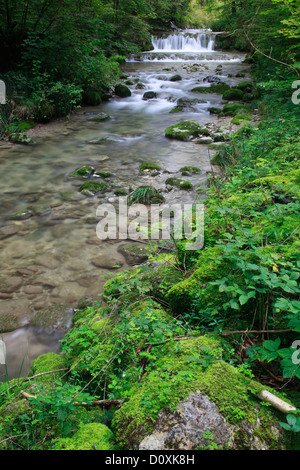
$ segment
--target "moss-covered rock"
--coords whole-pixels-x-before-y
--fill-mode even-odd
[[[114,451],[120,449],[116,444],[116,440],[114,435],[112,431],[106,426],[102,424],[98,423],[90,423],[84,425],[75,433],[73,437],[60,439],[55,446],[55,450],[82,451],[94,450],[107,451]]]
[[[232,101],[238,101],[243,99],[243,93],[241,90],[237,89],[229,89],[231,90],[226,90],[223,95],[223,99],[225,100]]]
[[[85,190],[86,191],[87,191],[94,194],[108,190],[108,186],[107,184],[103,182],[93,181],[87,181],[80,186],[80,190],[83,194]]]
[[[93,167],[89,166],[85,166],[78,169],[74,172],[70,174],[70,177],[89,178],[92,175],[95,170]]]
[[[182,80],[182,76],[178,74],[173,75],[170,79],[170,81],[174,82],[176,81],[180,81]]]
[[[149,92],[145,92],[143,96],[143,100],[149,100],[157,98],[157,93],[153,91],[147,91]]]
[[[126,85],[122,84],[117,84],[115,87],[115,94],[120,97],[130,97],[132,95],[131,91]]]
[[[209,131],[206,129],[201,127],[199,124],[192,121],[183,121],[167,128],[165,132],[165,136],[169,138],[185,141],[190,141],[193,137],[197,137],[201,135],[209,135]]]
[[[196,167],[187,166],[180,168],[179,172],[183,173],[187,172],[193,174],[197,174],[201,172],[200,168]]]
[[[161,170],[160,164],[159,166],[158,164],[151,162],[145,162],[141,163],[139,168],[142,173],[148,170]]]
[[[190,401],[189,411],[190,419],[186,425],[188,429],[184,430],[186,420],[182,417],[179,424],[176,418],[181,412],[183,401],[193,394],[204,397],[214,405],[214,413],[218,413],[220,423],[228,432],[228,438],[224,440],[214,436],[218,449],[281,449],[283,445],[283,438],[271,408],[261,406],[259,402],[249,391],[252,382],[236,369],[220,359],[226,357],[227,345],[219,339],[206,336],[200,336],[177,342],[170,342],[161,346],[155,369],[143,378],[141,385],[132,387],[129,401],[122,406],[114,415],[113,426],[117,439],[124,448],[137,450],[143,447],[142,442],[149,442],[149,437],[157,436],[157,432],[161,431],[158,449],[177,449],[188,450],[197,448],[197,440],[185,439],[192,430],[193,426],[198,427],[198,437],[202,443],[201,431],[211,431],[212,420],[200,412],[198,422],[193,423],[193,416],[199,411],[197,400]],[[160,423],[165,421],[170,424],[160,430]],[[165,444],[164,433],[168,433],[170,440]],[[173,437],[170,436],[170,429],[173,429]],[[206,408],[204,414],[212,412]]]
[[[65,356],[53,353],[47,353],[40,356],[34,360],[29,371],[28,376],[30,377],[41,373],[64,369],[68,368],[67,360]],[[36,381],[43,383],[50,384],[61,377],[67,373],[65,371],[58,372],[44,375],[37,378]]]

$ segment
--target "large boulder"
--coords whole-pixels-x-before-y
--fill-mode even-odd
[[[244,376],[234,367],[225,361],[228,349],[228,345],[215,337],[200,336],[180,341],[169,341],[151,350],[156,357],[156,362],[144,376],[140,384],[133,386],[129,394],[130,399],[115,413],[112,424],[117,440],[124,449],[139,450],[197,450],[211,448],[222,450],[254,450],[285,449],[285,433],[278,423],[272,408],[263,406],[251,390],[261,385]]]

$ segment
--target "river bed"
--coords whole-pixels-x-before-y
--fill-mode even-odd
[[[32,360],[42,353],[59,350],[59,341],[70,326],[74,308],[82,298],[97,298],[110,274],[121,269],[128,269],[132,264],[119,249],[126,241],[113,240],[102,242],[96,236],[96,208],[104,202],[117,202],[114,189],[125,189],[128,193],[139,186],[152,185],[163,192],[167,202],[187,203],[202,200],[205,196],[207,174],[212,169],[210,161],[214,154],[206,145],[167,139],[164,134],[166,128],[182,120],[191,120],[203,125],[228,125],[229,120],[220,120],[208,111],[208,107],[221,107],[222,95],[201,94],[202,102],[195,105],[193,110],[171,114],[179,98],[196,97],[191,91],[195,86],[208,86],[207,77],[215,77],[232,86],[248,78],[239,78],[235,75],[248,67],[242,63],[245,55],[214,51],[214,39],[208,31],[180,31],[153,39],[154,50],[130,57],[122,67],[130,82],[131,96],[127,98],[113,97],[99,106],[75,110],[70,118],[33,129],[27,133],[35,141],[34,145],[26,146],[2,142],[0,146],[0,260],[1,264],[0,285],[0,335],[6,346],[6,361],[9,378],[27,374]],[[87,197],[78,192],[82,181],[68,175],[86,164],[100,171],[110,172],[114,175],[107,180],[109,191],[99,196]],[[166,189],[165,181],[169,176],[181,177],[179,171],[182,166],[198,166],[202,172],[183,178],[193,183],[194,191],[182,191]],[[158,163],[162,169],[156,176],[140,174],[139,167],[142,162]],[[107,113],[112,119],[102,122],[92,120],[98,113]],[[153,91],[158,95],[155,99],[143,100],[146,91]],[[11,215],[30,210],[29,216],[11,219]],[[175,74],[181,75],[181,80],[171,81]],[[4,373],[4,365],[0,365],[0,375]]]

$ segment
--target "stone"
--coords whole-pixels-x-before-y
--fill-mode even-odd
[[[8,294],[13,293],[19,290],[23,284],[23,280],[21,277],[17,277],[11,276],[13,277],[2,278],[0,281],[0,292],[6,293]]]
[[[0,240],[3,240],[8,238],[18,233],[20,229],[20,226],[13,224],[6,226],[0,228]]]
[[[125,85],[121,84],[117,84],[115,87],[115,94],[120,97],[130,97],[132,94],[130,89]]]
[[[124,265],[124,261],[119,258],[116,258],[112,255],[107,254],[107,255],[104,254],[92,259],[91,263],[96,267],[104,269],[118,269],[118,268],[123,266]]]
[[[52,255],[44,254],[42,255],[38,255],[35,259],[35,263],[49,269],[57,269],[60,264],[60,262]]]
[[[208,432],[213,436],[213,442],[223,449],[228,445],[230,447],[233,440],[233,431],[231,427],[220,413],[216,405],[209,400],[207,396],[202,396],[198,390],[197,393],[192,393],[178,405],[175,413],[160,411],[158,418],[158,423],[154,432],[150,435],[145,437],[140,444],[139,450],[168,450],[172,449],[187,450],[198,448],[205,449],[210,443],[210,439],[207,438],[205,433]]]
[[[122,254],[125,257],[127,264],[132,266],[141,264],[148,260],[149,252],[145,246],[138,243],[127,243],[129,244],[122,245],[118,248],[118,252]]]
[[[102,112],[94,116],[89,118],[88,120],[90,121],[101,122],[106,121],[111,119],[111,115],[110,117],[107,113]]]
[[[32,294],[37,295],[43,293],[43,289],[41,287],[37,286],[27,286],[23,289],[24,293],[34,295]]]
[[[143,99],[144,100],[148,100],[157,98],[157,93],[153,91],[149,91],[145,93],[144,92]]]

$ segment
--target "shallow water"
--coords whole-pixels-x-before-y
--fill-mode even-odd
[[[96,238],[95,210],[103,201],[115,200],[113,189],[124,188],[129,191],[141,185],[151,184],[163,191],[168,202],[190,202],[205,197],[194,192],[166,191],[165,180],[171,175],[162,172],[156,177],[139,175],[139,164],[145,161],[159,163],[163,169],[181,178],[177,173],[182,166],[199,166],[201,174],[185,178],[193,183],[195,190],[199,185],[204,191],[207,174],[211,169],[210,158],[212,154],[205,145],[166,139],[164,129],[182,120],[193,120],[203,125],[216,122],[217,118],[208,112],[209,106],[221,106],[222,97],[214,94],[200,95],[205,102],[197,104],[193,112],[170,113],[179,98],[196,96],[190,90],[196,86],[208,86],[203,78],[216,74],[217,65],[222,65],[222,72],[217,75],[223,81],[232,85],[242,80],[228,77],[247,67],[241,63],[244,55],[205,51],[178,53],[164,49],[163,56],[155,51],[128,58],[122,69],[135,84],[131,86],[132,96],[128,98],[113,98],[100,106],[77,110],[66,124],[56,127],[54,134],[34,137],[35,146],[0,146],[0,229],[9,227],[15,233],[6,238],[0,237],[0,332],[5,330],[11,318],[16,326],[15,331],[2,335],[7,347],[7,364],[10,378],[16,375],[25,356],[21,374],[26,374],[32,360],[43,352],[58,350],[58,340],[70,326],[71,310],[81,298],[97,296],[107,278],[100,277],[113,270],[96,267],[93,262],[96,258],[109,256],[110,265],[117,264],[128,269],[127,261],[118,251],[120,243],[115,241],[101,242]],[[97,170],[112,172],[115,176],[109,180],[110,190],[104,197],[84,197],[78,190],[83,181],[69,177],[70,173],[85,165],[92,165]],[[9,220],[8,216],[27,209],[33,210],[34,215],[26,220]],[[47,325],[39,324],[39,313],[50,309],[49,317],[53,324]],[[92,117],[101,112],[108,113],[112,119],[104,122],[91,121]],[[66,312],[59,324],[51,308],[54,304]],[[157,99],[145,101],[142,95],[147,91],[156,91]],[[180,74],[183,79],[177,82],[169,81],[174,74]],[[92,142],[101,138],[107,138],[100,145]],[[136,89],[137,82],[144,83],[144,89]],[[192,72],[190,60],[195,67]]]

